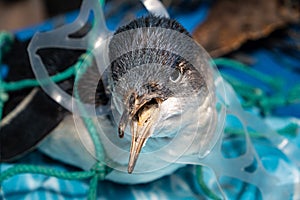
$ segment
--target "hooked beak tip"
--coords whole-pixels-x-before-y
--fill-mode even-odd
[[[124,112],[121,117],[121,119],[119,123],[118,129],[119,137],[122,138],[124,137],[124,133],[128,122],[129,121],[131,120],[127,111],[124,111]]]
[[[118,131],[120,139],[121,138],[125,137],[124,136],[124,129],[121,127],[119,127]]]

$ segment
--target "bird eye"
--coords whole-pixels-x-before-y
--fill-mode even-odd
[[[170,80],[175,83],[176,83],[180,80],[182,75],[178,69],[176,69],[171,73],[170,78]]]

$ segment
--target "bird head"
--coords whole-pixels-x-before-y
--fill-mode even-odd
[[[121,139],[129,128],[131,136],[131,141],[130,154],[128,166],[128,173],[132,173],[141,151],[149,138],[170,138],[175,137],[179,126],[187,126],[192,123],[197,123],[197,116],[193,121],[189,116],[202,105],[209,94],[209,88],[212,84],[207,82],[207,74],[202,74],[206,71],[203,68],[204,63],[201,59],[201,56],[191,55],[187,57],[180,55],[181,50],[192,48],[192,46],[188,46],[180,41],[170,41],[169,34],[162,34],[160,27],[165,26],[163,30],[171,30],[175,23],[175,34],[187,34],[181,26],[175,21],[168,19],[150,16],[133,22],[117,31],[111,40],[109,45],[113,88],[112,94],[114,104],[120,116],[118,128],[119,136]],[[199,66],[194,66],[195,61]],[[212,105],[215,100],[211,100]],[[151,31],[147,28],[150,27]]]

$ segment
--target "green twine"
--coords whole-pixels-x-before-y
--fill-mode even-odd
[[[109,167],[107,167],[103,164],[100,163],[100,161],[104,161],[105,157],[105,153],[97,131],[92,119],[88,117],[82,117],[84,124],[87,129],[90,136],[94,144],[96,155],[97,160],[98,160],[95,166],[96,171],[100,172],[90,180],[90,188],[88,196],[88,199],[91,200],[96,199],[97,193],[97,188],[98,182],[99,180],[103,180],[105,176],[105,170]],[[82,55],[79,60],[79,64],[76,69],[77,72],[75,76],[74,87],[73,92],[74,90],[74,95],[79,101],[80,99],[77,88],[78,82],[79,81],[81,77],[91,65],[92,61],[92,56],[90,52],[86,52],[88,53]],[[87,115],[86,114],[85,110],[80,103],[78,104],[79,108],[83,115]]]
[[[12,43],[14,38],[12,34],[8,32],[0,32],[0,63],[2,62],[2,58],[3,54],[9,51],[11,44]]]
[[[237,135],[245,135],[245,133],[244,129],[240,128],[228,127],[226,127],[224,131],[224,133],[228,134]],[[264,136],[261,133],[253,131],[248,130],[248,133],[251,138],[261,138]]]
[[[88,200],[95,200],[97,196],[97,191],[98,183],[99,179],[97,175],[95,177],[94,175],[90,181],[90,189],[88,195]]]
[[[243,98],[244,102],[241,103],[244,108],[254,107],[255,106],[259,108],[264,115],[270,114],[275,108],[291,104],[300,103],[300,84],[295,85],[293,88],[288,91],[288,95],[284,95],[283,88],[283,81],[280,79],[275,79],[251,68],[237,61],[225,58],[219,58],[212,60],[216,65],[220,65],[232,68],[243,72],[258,79],[272,87],[276,89],[278,92],[272,95],[268,95],[261,89],[249,84],[243,82],[223,72],[222,75],[233,87],[238,94]]]
[[[295,86],[288,92],[287,101],[287,102],[291,104],[300,103],[300,84],[299,84]]]
[[[99,180],[103,180],[105,177],[105,176],[107,173],[106,169],[109,169],[104,167],[106,166],[98,162],[98,164],[97,162],[93,168],[93,171],[97,172],[96,173],[92,178],[90,181],[90,189],[88,195],[88,200],[92,200],[96,199],[97,195],[97,190],[98,182]]]
[[[7,52],[10,48],[10,44],[12,43],[13,39],[13,35],[7,32],[0,32],[0,66],[1,68],[2,58],[3,54]],[[2,118],[2,116],[4,104],[8,99],[8,95],[2,87],[4,83],[1,76],[0,77],[0,121]]]
[[[291,123],[286,126],[276,131],[280,134],[284,136],[292,137],[296,137],[297,133],[299,129],[299,125],[296,123]]]
[[[92,200],[96,199],[97,195],[97,191],[98,183],[99,180],[103,180],[105,177],[105,176],[107,173],[105,165],[102,164],[98,162],[98,164],[97,162],[92,170],[96,172],[90,181],[90,188],[88,194],[88,200]]]
[[[52,168],[33,165],[21,165],[21,164],[10,168],[6,170],[0,174],[0,189],[1,191],[2,184],[4,181],[18,174],[18,175],[23,174],[29,173],[34,174],[38,174],[42,175],[55,177],[60,179],[69,180],[76,180],[91,179],[90,182],[90,189],[88,193],[88,200],[92,200],[96,199],[97,195],[97,185],[99,180],[103,180],[105,178],[106,172],[104,167],[98,164],[95,165],[91,170],[87,171],[69,172],[53,169]]]
[[[277,79],[273,77],[267,75],[253,69],[242,63],[235,60],[230,59],[226,58],[217,58],[212,61],[217,65],[220,65],[232,68],[243,72],[253,77],[254,77],[263,82],[266,83],[276,89],[280,88],[282,85],[282,80],[277,78]]]
[[[88,171],[72,172],[68,172],[57,170],[51,168],[33,165],[26,165],[20,164],[13,167],[9,168],[0,174],[0,183],[18,174],[21,174],[30,173],[43,175],[50,176],[62,179],[70,180],[74,180],[85,179],[92,177],[95,173],[94,171]]]
[[[81,117],[93,141],[95,148],[96,154],[96,158],[103,161],[104,159],[104,150],[97,132],[96,127],[95,127],[92,119],[87,117]],[[90,52],[89,52],[85,54],[84,54],[80,57],[79,62],[81,64],[78,64],[76,70],[77,72],[75,78],[74,87],[73,92],[74,90],[74,95],[79,101],[80,99],[77,88],[77,84],[81,77],[91,65],[92,61],[92,56]],[[79,108],[83,115],[86,116],[86,114],[85,109],[81,106],[83,105],[79,103]]]
[[[290,137],[296,137],[299,127],[300,126],[296,123],[290,123],[285,126],[275,131],[279,134],[283,136]],[[244,129],[240,128],[228,127],[226,127],[224,131],[224,133],[228,134],[239,135],[243,135],[245,134]],[[261,133],[253,130],[248,130],[248,133],[251,138],[261,138],[265,136]]]
[[[210,198],[216,200],[221,200],[221,198],[216,195],[206,184],[204,180],[203,171],[203,166],[197,166],[196,168],[196,172],[197,180],[201,188],[205,195],[206,195]]]
[[[26,80],[22,80],[14,82],[3,82],[1,86],[2,89],[6,91],[13,91],[20,90],[26,88],[35,87],[40,86],[38,81],[35,79],[24,79]],[[68,68],[64,71],[55,75],[51,76],[50,79],[55,82],[59,82],[67,79],[71,77],[75,74],[75,70],[76,66],[77,65],[81,63],[76,63],[76,64]]]
[[[1,91],[0,92],[1,98],[0,99],[0,122],[2,119],[3,111],[5,99],[1,97],[8,96],[7,95],[7,94]],[[1,85],[1,80],[0,83]]]
[[[100,5],[104,6],[105,4],[105,0],[99,0]]]

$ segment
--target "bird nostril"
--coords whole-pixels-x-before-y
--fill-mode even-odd
[[[122,115],[121,118],[118,129],[119,137],[122,138],[124,137],[124,133],[127,126],[128,122],[133,121],[138,122],[139,125],[141,125],[148,122],[148,121],[151,116],[151,112],[152,114],[153,110],[157,109],[162,100],[159,98],[153,98],[147,101],[144,101],[144,105],[143,103],[139,108],[133,106],[135,105],[133,103],[131,111],[125,110]]]
[[[157,98],[152,98],[151,100],[147,102],[142,106],[139,109],[133,117],[133,120],[138,122],[142,123],[142,121],[147,122],[147,121],[150,116],[151,111],[154,107],[154,109],[158,108],[159,104]],[[143,119],[145,120],[140,120]]]

